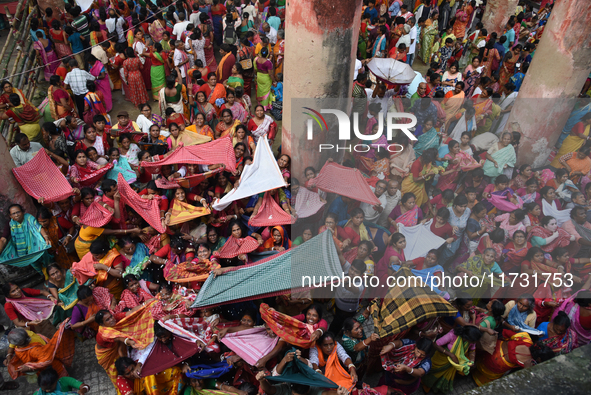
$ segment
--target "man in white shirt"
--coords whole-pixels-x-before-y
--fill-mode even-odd
[[[385,192],[388,186],[387,182],[383,180],[379,180],[376,184],[375,188],[371,188],[374,192],[375,196],[379,199],[380,203],[381,204],[375,205],[363,202],[360,205],[361,211],[362,209],[365,215],[365,220],[371,222],[376,222],[380,215],[383,211],[387,203],[384,191]]]
[[[70,87],[74,96],[74,100],[79,114],[83,114],[84,110],[84,98],[88,90],[86,84],[87,81],[94,81],[96,78],[85,70],[81,70],[78,66],[77,59],[70,59],[69,64],[71,71],[66,76],[64,80],[64,84]]]
[[[388,228],[390,224],[389,223],[388,218],[393,209],[397,206],[401,198],[400,185],[398,181],[394,180],[389,180],[386,192],[382,195],[385,197],[386,203],[383,210],[378,219],[377,224],[386,228]]]
[[[34,142],[30,142],[28,136],[22,133],[17,133],[14,140],[17,145],[10,150],[10,154],[17,168],[25,164],[32,159],[39,150],[43,149],[43,146],[39,143]]]
[[[182,33],[186,31],[186,29],[190,22],[186,20],[185,19],[185,14],[181,11],[178,15],[179,19],[179,22],[174,25],[172,34],[175,35],[178,40],[182,39],[181,38]]]
[[[93,46],[91,50],[91,54],[97,58],[103,65],[107,65],[109,62],[109,58],[106,52],[110,47],[110,43],[109,41],[105,41],[98,45]]]
[[[199,6],[198,2],[194,2],[192,6],[193,11],[189,17],[189,22],[193,24],[194,26],[198,26],[200,23],[199,17],[201,13],[199,10]]]
[[[175,49],[173,57],[173,60],[175,67],[178,67],[181,73],[181,76],[183,80],[183,83],[186,83],[186,75],[187,67],[185,66],[189,61],[189,57],[184,51],[184,45],[182,41],[178,40],[175,43]]]
[[[277,41],[277,30],[276,30],[269,25],[266,21],[263,25],[263,30],[268,38],[269,38],[270,43],[274,45]]]
[[[396,45],[399,46],[403,43],[406,45],[406,48],[410,48],[411,39],[410,36],[411,27],[407,24],[405,24],[403,28],[405,33],[403,36],[401,36]],[[408,60],[408,56],[407,54],[407,58]]]
[[[412,65],[414,60],[414,56],[416,47],[417,33],[417,27],[415,17],[412,17],[408,19],[407,24],[411,26],[410,33],[409,31],[410,41],[410,46],[406,46],[409,48],[407,55],[407,62],[411,67]]]

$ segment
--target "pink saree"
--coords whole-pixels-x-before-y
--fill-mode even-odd
[[[112,101],[112,95],[110,83],[108,74],[105,73],[105,77],[102,79],[98,79],[98,76],[104,71],[107,72],[104,66],[98,59],[90,70],[90,74],[91,74],[97,78],[95,82],[97,89],[103,93],[104,102],[103,104],[107,112],[111,111],[113,106]]]

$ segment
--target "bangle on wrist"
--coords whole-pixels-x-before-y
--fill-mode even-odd
[[[107,271],[108,274],[112,268],[113,267],[109,267]]]
[[[28,322],[26,322],[25,325],[26,329],[28,326]]]
[[[124,341],[124,344],[127,345],[128,345],[127,340],[128,342],[128,338],[127,337]]]
[[[348,369],[350,370],[351,368],[355,368],[355,365],[352,363],[348,365]]]
[[[411,372],[408,374],[412,375],[414,371],[414,368],[411,368]]]

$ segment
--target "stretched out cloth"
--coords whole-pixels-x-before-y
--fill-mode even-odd
[[[242,254],[246,254],[251,252],[257,249],[259,245],[257,240],[249,236],[242,238],[238,239],[232,236],[227,239],[225,244],[214,254],[217,257],[225,259],[229,259],[234,258]]]
[[[312,333],[316,330],[311,325],[270,308],[267,304],[262,303],[260,307],[261,318],[266,322],[271,330],[279,337],[289,343],[298,347],[309,348],[314,345],[314,341],[310,340]]]
[[[282,374],[277,376],[266,376],[267,381],[282,383],[293,383],[305,385],[322,388],[338,388],[338,385],[323,375],[315,371],[297,358],[295,358],[284,366]],[[296,352],[295,347],[286,352]]]
[[[80,220],[82,224],[88,226],[96,228],[101,228],[110,222],[114,214],[102,205],[95,200],[88,208],[82,216]]]
[[[191,371],[185,374],[188,378],[201,379],[218,378],[224,375],[229,372],[233,368],[225,361],[211,364],[203,364],[191,366]]]
[[[143,365],[141,373],[142,377],[145,377],[157,374],[167,369],[180,363],[194,355],[200,351],[200,345],[192,341],[190,341],[178,336],[173,336],[169,344],[165,344],[158,340],[155,341],[155,344]]]
[[[327,162],[320,171],[317,177],[309,181],[309,185],[313,185],[326,192],[330,192],[373,205],[378,205],[380,202],[361,173],[358,169],[349,168],[332,162]]]
[[[296,195],[295,208],[296,214],[299,219],[311,217],[312,216],[322,209],[326,202],[321,201],[320,196],[318,193],[311,191],[301,185]]]
[[[409,278],[413,276],[411,270],[407,268],[402,268],[395,274],[396,278],[401,276],[406,277],[406,284],[402,284],[402,281],[397,281],[398,286],[392,287],[386,296],[382,301],[378,300],[372,302],[370,309],[374,323],[375,331],[382,338],[399,333],[416,324],[438,316],[456,316],[457,310],[443,298],[426,287],[415,286],[413,281],[408,282]]]
[[[155,180],[155,182],[157,187],[163,189],[173,189],[180,188],[180,185],[176,180],[170,181],[165,178],[159,178]]]
[[[283,210],[283,209],[267,191],[264,195],[262,203],[256,215],[252,215],[249,220],[248,225],[255,227],[263,227],[279,225],[292,225],[293,219],[291,215]]]
[[[117,181],[119,174],[123,175],[124,179],[130,184],[136,181],[137,177],[136,173],[132,169],[128,162],[127,158],[120,156],[119,160],[113,162],[113,168],[106,174],[105,178]]]
[[[189,189],[194,187],[198,185],[206,179],[211,177],[225,170],[223,167],[221,167],[214,170],[203,173],[185,177],[184,178],[180,178],[176,180],[181,187]]]
[[[209,324],[202,318],[198,317],[191,317],[189,318],[177,318],[165,321],[158,321],[161,326],[174,334],[194,342],[199,341],[207,345],[205,349],[208,352],[213,352],[220,353],[220,348],[218,343],[212,341],[213,331]]]
[[[267,191],[285,186],[285,182],[267,139],[259,139],[253,160],[253,163],[244,167],[238,187],[234,188],[221,199],[214,202],[213,208],[217,210],[223,210],[234,201],[252,196]]]
[[[74,194],[72,188],[65,177],[54,164],[44,150],[42,149],[27,163],[19,167],[12,169],[14,176],[26,192],[36,200],[43,197],[45,202],[56,202],[64,199]]]
[[[570,213],[572,209],[558,210],[555,202],[549,203],[544,199],[542,199],[542,212],[547,216],[551,216],[556,219],[559,226],[571,219],[570,217]]]
[[[306,248],[298,248],[290,249],[280,254],[274,255],[267,259],[226,272],[224,275],[215,277],[210,276],[201,289],[194,303],[193,308],[219,305],[239,300],[247,300],[258,299],[260,295],[271,294],[278,295],[295,288],[311,287],[311,272],[316,276],[341,276],[343,272],[333,240],[331,232],[324,232],[306,242]]]
[[[199,145],[185,146],[178,148],[171,154],[167,157],[161,160],[153,162],[142,162],[141,165],[144,168],[158,168],[164,165],[185,164],[199,164],[203,165],[224,164],[227,171],[236,172],[236,161],[231,138],[222,138],[217,140]]]
[[[425,257],[430,249],[436,249],[445,243],[445,240],[438,236],[437,236],[430,231],[430,228],[433,218],[426,223],[408,227],[401,224],[398,225],[399,232],[405,236],[407,243],[406,247],[404,250],[404,254],[407,260],[412,260],[421,257]]]
[[[170,282],[180,283],[195,282],[202,282],[207,279],[212,271],[220,267],[219,263],[206,260],[202,262],[196,259],[192,262],[184,262],[171,266],[168,271],[165,272],[165,279]]]
[[[150,200],[141,198],[131,187],[125,180],[121,174],[119,174],[118,181],[118,189],[121,196],[121,201],[134,209],[141,217],[145,219],[147,223],[160,233],[163,233],[167,230],[162,225],[160,218],[160,212],[159,201],[155,199]]]
[[[7,367],[8,372],[12,379],[27,374],[16,370],[23,365],[34,370],[43,370],[51,365],[58,373],[58,375],[67,375],[66,367],[71,366],[73,360],[75,349],[75,341],[74,332],[65,329],[69,321],[69,317],[59,326],[58,330],[50,340],[40,335],[45,342],[45,345],[38,342],[30,342],[29,345],[23,348],[17,347],[14,350],[14,355]]]
[[[113,165],[110,163],[100,169],[89,172],[85,174],[80,178],[79,183],[82,187],[90,187],[96,184],[106,173],[112,169]]]
[[[325,366],[324,375],[329,379],[334,382],[339,386],[344,387],[350,392],[354,385],[352,378],[348,371],[344,369],[339,360],[337,352],[337,348],[335,347],[325,362],[323,354],[318,345],[316,347],[318,351],[319,363],[320,366]]]
[[[276,345],[280,337],[271,338],[267,333],[265,328],[261,326],[233,333],[229,333],[224,336],[221,341],[231,350],[235,352],[239,356],[250,365],[254,366],[260,359],[270,353]]]
[[[29,321],[40,320],[42,321],[49,318],[53,312],[54,307],[56,306],[53,302],[46,299],[41,299],[25,297],[17,299],[6,298],[6,301],[11,303],[21,315]]]
[[[23,267],[31,265],[37,272],[42,273],[42,267],[47,265],[50,260],[47,250],[52,246],[47,244],[40,232],[41,226],[31,214],[25,213],[22,224],[16,221],[11,219],[9,223],[11,237],[0,255],[0,263],[19,267]]]
[[[521,209],[523,205],[521,198],[519,196],[515,195],[517,199],[522,205],[521,207],[516,205],[508,199],[508,196],[503,196],[491,194],[490,198],[487,199],[489,203],[490,203],[498,209],[505,212],[511,212],[517,209]]]
[[[154,340],[154,321],[151,314],[151,305],[155,302],[151,302],[120,320],[114,327],[109,327],[99,326],[99,334],[106,340],[113,340],[117,338],[127,338],[133,340],[136,344],[138,349],[142,349],[148,347]]]
[[[179,201],[175,199],[173,203],[169,225],[174,225],[190,221],[191,220],[205,215],[209,215],[211,212],[208,208],[204,207],[197,207],[190,204]]]

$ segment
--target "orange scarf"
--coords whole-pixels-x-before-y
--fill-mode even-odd
[[[351,390],[353,386],[353,382],[352,378],[348,372],[344,369],[338,359],[337,350],[337,346],[335,346],[332,352],[326,361],[322,352],[319,346],[316,346],[318,353],[319,362],[319,366],[325,366],[325,377],[334,382],[338,385],[346,388],[349,390]]]

